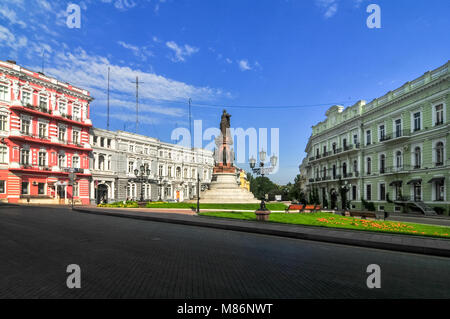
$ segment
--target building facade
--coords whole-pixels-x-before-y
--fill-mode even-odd
[[[162,142],[154,138],[132,133],[121,131],[114,132],[95,128],[91,129],[91,142],[93,149],[91,160],[92,179],[91,186],[91,203],[122,201],[127,199],[138,200],[142,199],[156,201],[160,199],[165,201],[169,200],[184,201],[192,199],[197,196],[197,174],[199,174],[203,188],[211,182],[214,161],[212,152],[202,149],[192,149],[173,144]],[[139,170],[142,165],[150,170],[148,181],[142,183],[136,180],[135,169]]]
[[[321,204],[329,208],[342,208],[342,202],[350,201],[350,208],[362,209],[368,201],[374,204],[376,210],[397,211],[416,210],[426,214],[440,213],[449,215],[450,199],[450,116],[449,107],[450,101],[449,62],[440,67],[368,103],[361,101],[350,107],[334,106],[327,111],[325,120],[312,127],[312,133],[306,148],[307,157],[301,166],[302,174],[307,177],[307,192],[319,197]]]
[[[89,103],[93,100],[87,91],[16,65],[14,61],[0,61],[0,200],[15,203],[27,202],[68,204],[73,199],[76,203],[89,204],[89,181],[91,176],[89,168],[89,156],[91,149],[89,142],[89,131],[92,125],[89,115]],[[74,177],[73,181],[68,177]]]

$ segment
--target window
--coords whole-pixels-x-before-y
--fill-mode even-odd
[[[66,167],[66,158],[65,154],[60,154],[58,157],[58,164],[60,168],[62,168]]]
[[[38,164],[41,168],[42,167],[47,165],[47,155],[46,151],[40,151],[38,155]]]
[[[22,195],[27,195],[29,194],[29,190],[28,189],[29,183],[27,182],[22,182],[22,186],[21,191]]]
[[[80,168],[80,158],[78,156],[74,156],[72,159],[72,167],[75,168]]]
[[[107,148],[111,148],[111,139],[107,139]]]
[[[45,183],[38,183],[38,195],[45,195]]]
[[[66,138],[66,128],[64,127],[59,127],[58,136],[59,141],[61,142],[65,142]]]
[[[353,165],[353,172],[356,174],[358,171],[358,164],[357,160],[354,160]]]
[[[358,186],[354,185],[352,187],[352,200],[357,200],[357,187]]]
[[[182,168],[178,167],[176,169],[176,177],[177,179],[181,178],[181,169]]]
[[[347,148],[347,140],[345,137],[343,140],[343,147],[345,151]]]
[[[337,150],[337,144],[334,142],[332,145],[332,149],[334,154],[336,154]]]
[[[347,177],[347,163],[344,162],[342,168],[342,173],[344,178]]]
[[[441,105],[437,105],[435,108],[436,125],[439,125],[444,123],[444,111],[443,104],[439,104]]]
[[[0,180],[0,194],[5,194],[6,192],[6,181],[4,180]]]
[[[396,167],[397,169],[401,169],[402,167],[402,155],[401,151],[397,151],[396,154],[396,159],[395,157],[396,163]]]
[[[383,182],[381,185],[380,183],[380,194],[379,192],[380,199],[381,201],[385,201],[386,199],[386,186]]]
[[[3,146],[1,146],[0,149],[0,163],[4,164],[9,162],[7,156],[7,147]]]
[[[100,147],[105,147],[105,139],[106,138],[102,137],[100,139]]]
[[[63,102],[60,102],[59,105],[59,110],[62,116],[63,115],[67,115],[67,104]]]
[[[129,145],[129,151],[132,152],[134,151],[134,146],[133,145]]]
[[[172,176],[172,168],[170,165],[168,168],[168,177],[171,178]]]
[[[419,168],[421,167],[421,149],[420,147],[416,147],[414,151],[414,164],[415,162],[414,168],[418,169]]]
[[[367,170],[366,168],[367,175],[370,175],[371,173],[371,165],[372,167],[371,159],[369,156],[366,160],[367,166]]]
[[[97,145],[98,139],[98,137],[97,136],[93,136],[93,144],[96,145]]]
[[[159,176],[163,176],[163,166],[159,166]]]
[[[133,174],[134,168],[134,163],[135,162],[131,161],[128,163],[128,173]]]
[[[186,167],[184,170],[184,177],[185,179],[188,178],[188,171]]]
[[[46,138],[47,136],[47,124],[45,123],[39,123],[39,138]]]
[[[371,132],[372,131],[368,130],[366,132],[366,145],[370,145],[371,143]]]
[[[402,128],[401,119],[397,119],[396,121],[395,119],[395,137],[397,138],[402,136]]]
[[[80,111],[80,107],[78,105],[74,105],[73,108],[73,118],[75,121],[79,121],[81,120]]]
[[[323,174],[323,178],[326,178],[327,172],[327,168],[324,166],[322,170]]]
[[[380,125],[379,128],[379,139],[380,141],[384,141],[385,139],[385,125]]]
[[[380,173],[383,174],[386,172],[386,158],[385,154],[381,154],[380,157]]]
[[[40,95],[39,98],[39,107],[43,110],[47,110],[48,108],[48,100],[47,96]]]
[[[368,201],[372,200],[371,188],[371,184],[367,184],[369,185],[366,185],[366,200],[370,200]]]
[[[444,146],[442,142],[438,142],[436,145],[436,166],[442,166],[444,162]]]
[[[112,168],[111,165],[112,161],[111,158],[112,158],[110,154],[108,157],[107,168],[110,172]]]
[[[419,112],[417,112],[413,114],[413,115],[414,125],[413,123],[414,131],[422,130],[421,129],[421,113]]]
[[[22,149],[21,152],[21,164],[24,165],[29,165],[30,161],[29,162],[30,155],[30,151],[26,149]]]
[[[74,183],[73,186],[73,197],[79,197],[79,185],[78,183]]]
[[[22,104],[26,106],[28,105],[31,105],[32,102],[31,97],[31,92],[29,91],[23,90],[22,93],[22,98],[21,96]]]
[[[444,180],[440,180],[435,182],[435,195],[436,201],[444,201]]]
[[[0,115],[0,130],[3,131],[9,130],[7,128],[7,121],[8,119],[6,115]]]
[[[357,145],[358,143],[358,136],[359,135],[355,134],[353,136],[353,141],[354,145]]]
[[[27,118],[22,118],[21,129],[21,133],[26,135],[30,135],[30,133],[31,121]]]
[[[333,165],[332,169],[333,179],[336,179],[337,175],[336,177],[337,172],[336,165]]]
[[[4,85],[0,85],[0,100],[4,100],[5,101],[7,100],[9,95],[8,94],[8,87]]]
[[[78,145],[80,141],[80,132],[76,130],[73,130],[72,139],[73,144],[74,144]]]

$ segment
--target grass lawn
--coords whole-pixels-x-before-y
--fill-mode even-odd
[[[373,220],[365,220],[351,217],[347,217],[336,215],[329,213],[290,214],[282,213],[272,213],[269,218],[269,222],[304,225],[318,226],[322,227],[341,228],[364,231],[374,231],[412,235],[450,238],[450,227],[409,223],[391,221]],[[205,216],[240,219],[247,220],[256,220],[256,214],[248,212],[206,212],[199,215]]]
[[[245,210],[249,210],[256,211],[260,206],[260,204],[216,204],[212,204],[200,203],[200,209],[216,209]],[[185,208],[189,209],[191,208],[195,209],[197,204],[193,203],[186,203],[182,202],[178,203],[173,203],[149,202],[146,207],[151,208]],[[287,206],[282,203],[269,203],[265,206],[271,210],[275,210],[284,211]]]

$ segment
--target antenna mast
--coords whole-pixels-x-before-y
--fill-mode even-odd
[[[110,122],[110,67],[108,67],[108,81],[107,98],[107,129],[109,132]]]

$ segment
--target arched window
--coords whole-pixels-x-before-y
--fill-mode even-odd
[[[444,146],[442,142],[438,142],[436,145],[436,165],[439,166],[443,165],[444,159]]]
[[[370,175],[371,173],[371,166],[372,166],[371,162],[371,158],[369,156],[366,161],[367,161],[367,171],[366,169],[367,175]]]
[[[358,164],[357,160],[354,160],[353,165],[353,172],[356,173],[358,172]]]
[[[176,169],[176,178],[179,178],[177,179],[181,178],[181,169],[182,168],[178,167]]]
[[[420,168],[421,166],[421,151],[420,147],[416,147],[414,151],[414,158],[415,164],[415,168]]]
[[[344,161],[342,168],[342,171],[344,179],[346,176],[347,178],[347,165]]]

